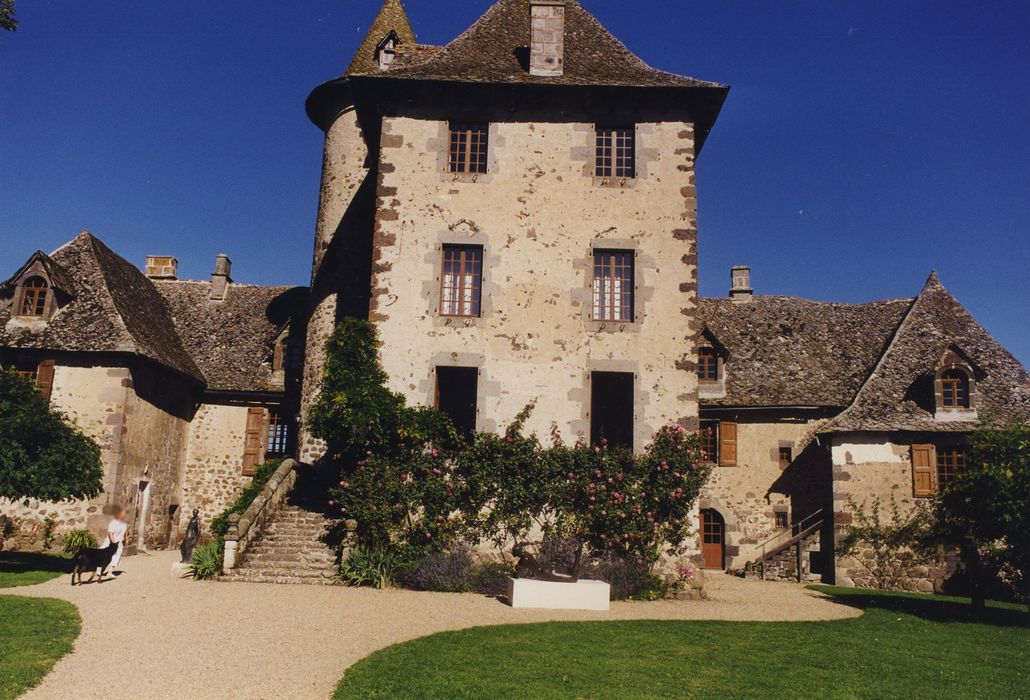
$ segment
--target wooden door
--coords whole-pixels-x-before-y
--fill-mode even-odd
[[[711,510],[702,510],[700,514],[700,526],[704,567],[708,569],[724,569],[725,533],[725,528],[723,519],[717,511]]]

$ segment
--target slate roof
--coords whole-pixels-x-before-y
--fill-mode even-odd
[[[183,346],[172,325],[167,306],[150,281],[138,269],[116,254],[89,232],[85,231],[47,258],[63,270],[64,280],[61,284],[73,286],[74,297],[42,328],[29,324],[8,324],[12,311],[13,293],[8,287],[0,299],[0,346],[75,351],[131,353],[150,359],[199,382],[203,382],[203,375]]]
[[[272,373],[270,362],[273,342],[280,330],[294,318],[302,318],[306,308],[307,288],[278,286],[274,287],[231,283],[223,301],[210,301],[210,282],[196,281],[155,281],[155,286],[169,305],[175,328],[189,352],[201,369],[210,390],[237,391],[282,391],[271,384]]]
[[[889,346],[851,404],[839,415],[822,428],[822,432],[841,431],[953,431],[974,428],[976,423],[940,422],[934,420],[932,397],[932,380],[939,361],[950,348],[955,347],[973,364],[977,372],[976,406],[980,420],[1030,420],[1030,374],[1009,352],[990,336],[942,285],[934,272],[910,308]]]
[[[907,299],[859,304],[828,303],[783,296],[756,296],[746,303],[737,303],[727,298],[702,298],[699,303],[699,327],[707,330],[728,354],[725,359],[726,397],[717,399],[702,398],[701,406],[798,407],[844,407],[851,401],[878,360],[913,300]]]
[[[678,75],[654,69],[631,52],[576,0],[566,0],[564,74],[556,77],[531,76],[525,64],[530,43],[529,0],[500,0],[467,30],[421,64],[413,67],[399,67],[382,74],[386,77],[488,83],[525,83],[593,86],[609,85],[643,87],[705,87],[726,89],[721,84]],[[400,6],[399,0],[391,0],[386,4]],[[410,26],[405,17],[401,26]]]
[[[224,301],[210,301],[210,282],[196,281],[152,280],[86,231],[50,255],[36,253],[29,262],[43,255],[47,272],[60,277],[62,290],[74,295],[45,325],[16,322],[8,326],[12,311],[13,289],[9,282],[0,287],[0,347],[43,349],[76,352],[114,352],[140,355],[197,381],[211,390],[255,392],[282,392],[283,385],[273,385],[270,361],[275,337],[294,319],[303,319],[306,309],[306,287],[275,287],[230,283]]]

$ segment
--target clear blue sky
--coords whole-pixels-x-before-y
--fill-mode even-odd
[[[823,0],[585,0],[585,5],[636,53],[656,67],[732,85],[733,89],[699,163],[701,291],[708,296],[726,293],[731,264],[750,263],[756,291],[854,302],[914,295],[933,268],[970,311],[1026,364],[1030,364],[1030,4],[1024,0],[969,2],[930,0],[827,2]],[[264,283],[307,283],[320,170],[321,134],[304,116],[303,101],[313,86],[342,72],[379,5],[378,0],[204,0],[148,1],[16,0],[21,29],[0,35],[0,278],[8,276],[35,249],[52,250],[86,227],[137,265],[148,252],[178,255],[183,277],[206,278],[218,251],[231,255],[237,280]],[[406,0],[420,42],[443,43],[461,32],[490,5],[489,0]]]

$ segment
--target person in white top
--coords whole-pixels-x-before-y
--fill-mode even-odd
[[[111,561],[111,566],[112,570],[119,565],[120,559],[123,553],[128,526],[126,520],[126,510],[121,507],[115,507],[113,518],[109,524],[107,530],[107,536],[100,548],[108,547],[111,543],[117,543],[118,547]]]

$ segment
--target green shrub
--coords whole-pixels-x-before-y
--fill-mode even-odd
[[[381,589],[395,586],[401,576],[403,571],[411,567],[413,558],[410,552],[400,547],[382,547],[370,548],[358,547],[351,551],[350,555],[340,564],[339,579],[351,586],[363,586]]]
[[[478,565],[473,572],[472,590],[486,595],[497,596],[507,594],[508,580],[514,575],[514,569],[511,564],[503,562],[489,562]]]
[[[51,513],[45,516],[43,524],[43,529],[42,548],[45,550],[49,550],[53,547],[55,540],[55,535],[57,524],[56,513]]]
[[[68,533],[64,539],[63,546],[63,552],[70,554],[76,554],[80,549],[87,548],[96,548],[98,543],[97,539],[93,533],[86,529],[77,529]]]
[[[241,492],[232,505],[216,517],[212,519],[210,527],[213,534],[219,538],[223,538],[228,531],[229,525],[229,517],[234,514],[242,515],[253,502],[282,463],[283,459],[276,459],[257,466],[251,482]]]
[[[223,557],[223,543],[220,537],[210,542],[194,549],[189,571],[194,580],[208,580],[216,577],[221,574]]]
[[[477,565],[471,550],[466,547],[460,547],[449,551],[428,553],[412,567],[400,572],[399,583],[405,587],[420,590],[442,592],[469,592],[474,590]]]

